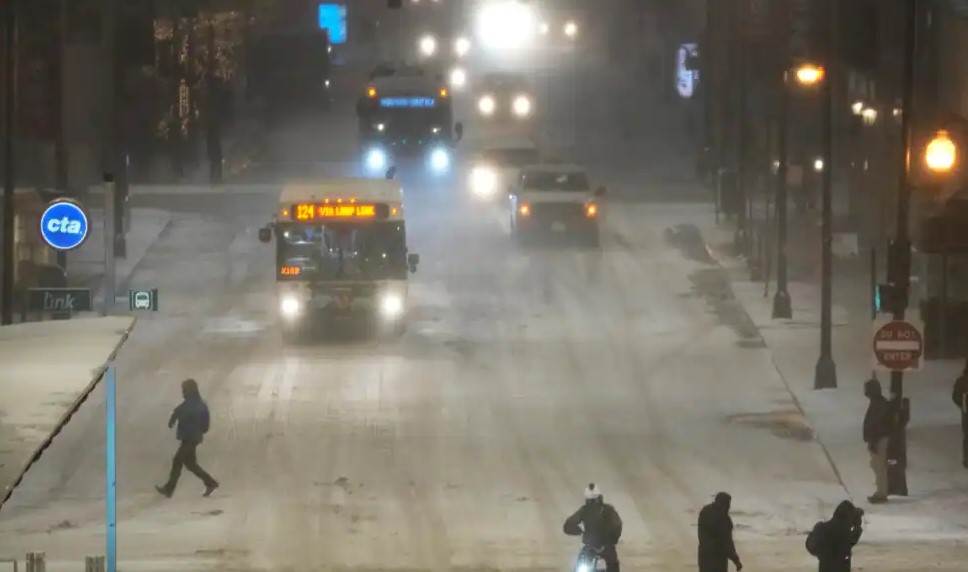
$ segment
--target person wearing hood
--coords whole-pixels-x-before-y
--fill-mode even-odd
[[[173,410],[167,427],[172,428],[177,422],[176,437],[180,444],[173,458],[168,482],[162,486],[156,486],[156,491],[169,498],[173,495],[183,467],[198,477],[205,485],[204,497],[210,496],[215,489],[219,487],[219,483],[197,464],[196,449],[209,429],[210,419],[209,409],[201,397],[197,382],[193,379],[188,379],[181,383],[183,401]]]
[[[727,572],[730,560],[735,564],[737,572],[741,571],[743,567],[735,547],[733,537],[733,523],[729,514],[731,503],[731,497],[728,493],[720,492],[715,496],[714,501],[701,509],[698,520],[698,563],[700,572]]]
[[[858,542],[863,532],[862,523],[864,512],[846,499],[837,506],[831,519],[823,523],[817,554],[818,562],[818,572],[850,572],[852,568],[852,549]]]
[[[616,546],[621,536],[623,523],[618,513],[613,506],[604,502],[602,493],[595,484],[591,482],[584,492],[585,504],[580,508],[565,521],[563,528],[564,533],[571,536],[581,535],[584,546],[591,549],[600,550],[601,558],[606,562],[607,572],[620,572],[620,566]]]
[[[864,395],[870,400],[863,423],[863,438],[867,446],[870,456],[870,464],[875,476],[876,492],[867,499],[872,503],[882,503],[887,501],[889,492],[888,469],[888,452],[889,440],[892,430],[890,420],[890,405],[883,395],[879,380],[871,379],[864,384]]]

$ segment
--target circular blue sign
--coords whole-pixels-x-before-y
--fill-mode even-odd
[[[51,247],[57,250],[66,251],[75,249],[82,245],[89,233],[88,217],[82,206],[74,201],[67,199],[59,199],[50,203],[44,211],[40,219],[40,234],[44,241]]]

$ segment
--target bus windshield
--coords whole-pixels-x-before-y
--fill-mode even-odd
[[[295,266],[302,268],[301,278],[314,281],[339,280],[401,279],[407,276],[405,229],[403,220],[358,223],[338,222],[323,224],[285,223],[277,226],[277,262],[280,267]]]

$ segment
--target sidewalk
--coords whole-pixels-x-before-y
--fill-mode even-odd
[[[126,340],[136,320],[131,317],[109,317],[20,324],[0,327],[0,379],[3,385],[3,396],[0,400],[0,509],[22,476],[36,460],[63,425],[69,421],[71,415],[90,394],[102,376],[105,363],[111,360]]]
[[[167,211],[152,209],[131,208],[130,228],[126,238],[127,251],[125,258],[116,258],[116,283],[115,292],[120,296],[125,296],[131,277],[149,250],[157,241],[171,223],[171,215]],[[91,288],[94,292],[96,305],[103,299],[104,261],[104,210],[97,208],[89,208],[88,212],[91,231],[87,239],[81,247],[67,254],[68,281],[71,286]],[[96,200],[100,199],[101,195],[96,195]]]
[[[793,320],[773,320],[771,316],[775,285],[771,283],[766,294],[763,282],[751,282],[745,261],[732,256],[733,225],[715,225],[711,205],[687,206],[680,223],[698,226],[710,253],[730,277],[736,298],[747,312],[771,352],[777,370],[805,414],[854,503],[867,507],[866,497],[873,492],[873,477],[860,430],[867,403],[861,388],[871,374],[871,325],[866,257],[835,263],[833,351],[838,370],[839,389],[813,391],[814,368],[819,354],[819,282],[791,281],[789,289],[794,309]],[[893,498],[889,504],[869,508],[866,539],[873,541],[964,538],[968,523],[968,472],[960,464],[960,420],[950,401],[951,384],[964,365],[959,361],[928,361],[920,372],[906,375],[905,394],[912,402],[912,419],[908,429],[908,479],[911,497]],[[791,235],[791,244],[804,245],[810,238],[806,229]],[[888,375],[878,374],[887,393]],[[800,278],[808,278],[813,272],[797,272]]]

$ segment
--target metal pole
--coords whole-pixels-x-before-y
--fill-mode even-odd
[[[788,290],[787,227],[788,217],[787,190],[788,168],[788,143],[789,127],[788,123],[789,105],[789,70],[784,69],[782,79],[779,115],[777,189],[776,203],[777,219],[777,290],[774,296],[772,315],[773,319],[792,319],[792,303]]]
[[[106,564],[107,572],[116,572],[117,527],[116,500],[116,384],[116,371],[114,365],[108,365],[105,375],[106,431]]]
[[[746,115],[747,83],[747,63],[746,44],[743,26],[744,20],[742,16],[746,4],[741,0],[734,0],[734,6],[736,33],[736,73],[738,77],[737,132],[737,142],[736,146],[737,160],[737,192],[739,196],[739,202],[737,216],[737,230],[735,241],[739,252],[750,255],[749,227],[746,161],[746,150],[747,128]]]
[[[869,284],[871,299],[871,315],[872,323],[877,320],[879,312],[879,308],[877,290],[877,251],[876,247],[872,247],[870,251],[870,269]],[[872,368],[871,373],[871,380],[878,380],[877,374],[876,370]]]
[[[113,173],[105,173],[104,178],[104,249],[105,261],[103,315],[108,315],[113,311],[116,295],[116,262],[114,250],[115,244],[115,195],[116,191]]]
[[[17,94],[16,76],[17,72],[17,0],[8,0],[5,7],[4,18],[4,49],[5,53],[4,76],[4,176],[2,241],[2,279],[0,279],[0,292],[2,296],[0,303],[0,321],[4,326],[13,323],[14,277],[15,262],[14,231],[14,199],[16,180],[15,149]]]
[[[55,55],[53,98],[55,109],[56,124],[55,155],[55,187],[59,195],[68,196],[68,177],[67,154],[64,129],[65,125],[64,108],[64,76],[68,25],[66,0],[58,0],[58,22],[57,43]],[[65,251],[57,251],[56,256],[57,265],[66,272],[67,258]]]
[[[947,319],[948,302],[949,294],[949,285],[948,281],[949,261],[946,248],[941,255],[942,272],[941,283],[941,299],[939,321],[939,350],[938,357],[941,359],[947,359],[947,338],[948,334]]]
[[[904,320],[909,296],[911,247],[909,235],[910,195],[909,177],[910,167],[910,148],[912,124],[915,66],[917,0],[907,0],[906,7],[905,58],[902,104],[901,151],[902,168],[898,188],[897,213],[895,235],[892,254],[889,258],[889,279],[895,284],[898,293],[894,313],[894,319]],[[903,397],[903,372],[893,371],[891,377],[891,391],[899,397]]]
[[[836,366],[832,354],[832,273],[833,207],[832,202],[833,148],[834,93],[832,88],[834,59],[836,52],[831,44],[835,37],[835,0],[824,0],[826,32],[825,76],[822,82],[823,114],[823,155],[824,167],[822,171],[822,219],[821,240],[822,244],[821,311],[821,331],[820,354],[816,365],[814,389],[837,388]]]

